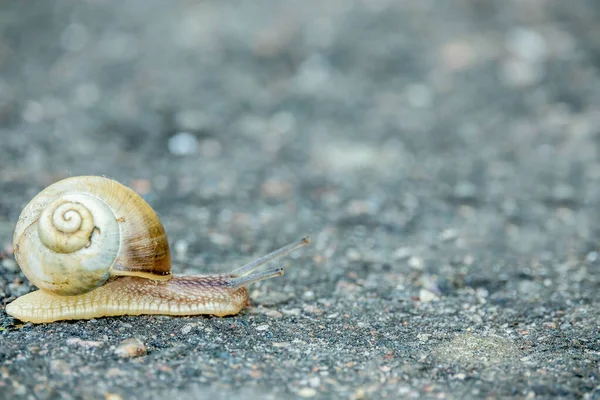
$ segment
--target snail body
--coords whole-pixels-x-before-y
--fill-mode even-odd
[[[309,243],[308,237],[273,252],[227,274],[201,275],[172,275],[168,240],[163,226],[153,209],[134,191],[111,179],[94,176],[66,178],[49,186],[32,199],[22,212],[16,225],[13,240],[15,258],[26,277],[40,289],[20,297],[5,307],[7,313],[23,321],[38,323],[72,319],[87,319],[108,316],[155,314],[184,316],[206,314],[221,316],[237,314],[250,302],[246,284],[282,275],[282,268],[252,273],[258,267]]]

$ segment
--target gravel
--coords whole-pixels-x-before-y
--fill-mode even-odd
[[[600,395],[600,261],[598,254],[600,207],[599,106],[600,6],[594,1],[341,1],[165,2],[160,1],[80,2],[60,0],[29,6],[17,1],[4,2],[0,16],[0,257],[0,305],[34,289],[17,268],[12,257],[12,230],[22,208],[42,188],[63,177],[86,174],[106,175],[134,188],[157,210],[169,235],[176,273],[223,272],[309,233],[314,243],[280,263],[286,276],[250,285],[251,306],[238,315],[228,318],[135,316],[35,325],[14,320],[0,308],[0,398],[49,399],[259,399],[534,398],[597,399]]]

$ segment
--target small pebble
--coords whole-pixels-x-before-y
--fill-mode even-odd
[[[353,200],[349,202],[346,208],[346,211],[348,215],[353,217],[367,215],[374,215],[378,210],[378,206],[373,202],[365,200]]]
[[[24,385],[22,385],[15,381],[13,381],[14,394],[20,396],[24,396],[27,392],[27,387]]]
[[[185,259],[187,255],[189,246],[189,243],[185,240],[180,239],[175,242],[174,247],[174,251],[177,257],[180,258]]]
[[[421,333],[417,335],[417,339],[422,343],[424,343],[428,341],[431,335],[429,334],[423,333]]]
[[[29,286],[26,284],[21,283],[17,282],[13,282],[15,283],[10,283],[8,286],[9,291],[13,294],[11,295],[18,297],[27,294],[30,290]]]
[[[303,307],[303,311],[307,313],[319,315],[323,314],[323,310],[322,310],[317,307],[310,305],[306,305]]]
[[[266,310],[263,314],[272,318],[279,318],[283,316],[284,315],[280,312],[276,310]]]
[[[192,325],[188,324],[181,329],[181,333],[185,335],[190,333],[192,329]]]
[[[445,242],[454,240],[458,237],[458,233],[456,230],[452,229],[446,229],[441,233],[440,238],[441,240]]]
[[[120,377],[127,376],[127,372],[121,369],[117,368],[111,368],[106,371],[105,377],[111,378],[112,377]]]
[[[145,355],[147,351],[146,347],[142,341],[136,338],[131,338],[123,341],[118,345],[114,352],[118,356],[124,358],[132,358]]]
[[[420,289],[419,294],[419,298],[421,302],[430,302],[438,299],[438,296],[434,293],[426,289]]]
[[[57,374],[65,376],[69,376],[72,375],[73,371],[71,367],[66,361],[59,359],[53,359],[55,360],[51,360],[49,365],[50,367],[51,372]]]
[[[544,75],[544,71],[541,65],[537,63],[530,63],[517,59],[509,59],[504,62],[501,67],[501,78],[506,85],[510,87],[520,88],[533,86],[541,81]]]
[[[198,146],[198,142],[196,137],[190,133],[186,132],[180,132],[169,138],[168,143],[168,149],[172,154],[180,156],[194,154],[197,150]]]
[[[5,259],[3,260],[2,261],[2,266],[5,270],[10,272],[14,272],[18,271],[18,266],[16,262],[14,260],[10,259]]]
[[[356,249],[355,248],[351,248],[346,251],[346,257],[351,261],[360,261],[362,257],[360,252]]]
[[[408,260],[408,264],[411,268],[419,270],[422,270],[424,266],[424,262],[422,258],[413,256]]]
[[[231,244],[233,240],[230,236],[213,232],[209,233],[209,238],[212,243],[218,246],[226,246]]]
[[[318,377],[317,376],[310,378],[308,381],[309,386],[313,387],[314,388],[319,387],[321,383],[321,379]]]
[[[597,261],[599,257],[599,253],[595,251],[592,251],[586,255],[586,261],[590,263],[593,263]]]
[[[102,346],[105,343],[101,341],[95,341],[83,340],[79,338],[70,338],[66,340],[67,345],[73,346],[77,346],[87,348],[93,348]]]
[[[411,251],[409,248],[405,247],[401,247],[401,248],[396,249],[393,254],[394,261],[395,260],[403,260],[409,258],[411,255]]]
[[[298,395],[299,396],[303,398],[310,398],[316,396],[317,392],[315,389],[306,387],[306,388],[299,389],[297,393]]]
[[[476,48],[470,41],[464,40],[452,40],[443,45],[440,49],[439,53],[445,68],[451,71],[458,71],[470,68],[474,64],[475,64],[479,55]]]
[[[174,359],[182,357],[182,355],[185,355],[188,351],[186,345],[182,344],[183,343],[178,343],[172,347],[164,349],[160,352],[161,357],[167,359]]]
[[[354,392],[350,398],[352,400],[362,400],[367,398],[364,388],[357,388]]]
[[[269,325],[267,324],[262,324],[264,325],[260,325],[255,328],[258,331],[264,331],[268,329],[269,327]]]
[[[564,322],[564,323],[560,325],[560,329],[563,330],[569,330],[572,326],[570,322]]]
[[[251,295],[252,299],[258,304],[265,306],[274,306],[278,304],[284,303],[294,296],[290,295],[292,294],[275,291],[270,291],[265,293],[257,290],[254,290]]]
[[[506,48],[521,60],[531,63],[535,63],[545,61],[549,54],[549,49],[545,38],[539,33],[537,31],[525,28],[516,28],[509,31],[506,38]]]
[[[312,299],[316,296],[315,295],[313,291],[307,291],[303,293],[303,297],[306,299]]]
[[[261,187],[261,192],[263,197],[273,199],[279,199],[286,198],[290,196],[292,191],[292,187],[290,183],[280,180],[271,179],[263,183]]]
[[[328,82],[332,72],[328,62],[324,57],[319,54],[314,54],[310,56],[301,64],[295,79],[299,89],[304,92],[311,93],[319,93]]]

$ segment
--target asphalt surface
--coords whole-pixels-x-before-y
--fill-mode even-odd
[[[334,1],[244,2],[142,0],[118,2],[1,2],[0,19],[0,305],[34,289],[12,260],[11,235],[20,211],[37,192],[60,178],[85,174],[108,175],[134,188],[158,211],[168,233],[177,273],[223,272],[309,233],[314,244],[278,264],[286,269],[285,276],[250,286],[252,305],[236,317],[126,317],[32,325],[10,318],[0,306],[0,398],[49,399],[227,399],[532,398],[600,399],[600,257],[598,252],[600,209],[600,2],[589,0]]]

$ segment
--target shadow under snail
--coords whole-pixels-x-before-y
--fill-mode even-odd
[[[283,268],[273,269],[262,272],[252,272],[262,265],[310,243],[310,239],[306,237],[255,260],[229,273],[208,275],[172,275],[171,270],[170,250],[165,230],[154,210],[136,192],[111,179],[95,176],[82,176],[64,179],[51,185],[35,196],[22,212],[16,225],[13,241],[15,259],[26,277],[40,289],[20,297],[6,306],[6,312],[19,320],[40,323],[76,319],[88,319],[109,316],[156,314],[179,316],[202,315],[226,316],[236,314],[249,304],[247,284],[283,275]]]

